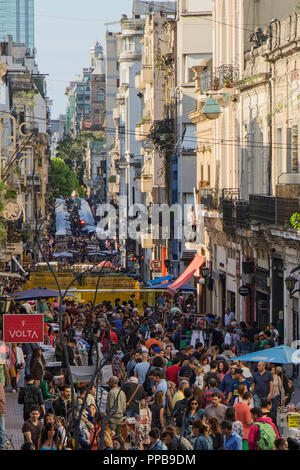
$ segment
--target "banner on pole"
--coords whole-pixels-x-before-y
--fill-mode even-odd
[[[4,342],[7,343],[43,343],[44,339],[44,314],[28,314],[20,315],[18,314],[14,315],[8,314],[3,315],[3,320]]]

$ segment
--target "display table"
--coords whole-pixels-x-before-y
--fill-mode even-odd
[[[300,439],[300,413],[296,411],[288,411],[284,408],[278,412],[277,417],[277,422],[279,430],[281,436],[285,438],[292,437],[296,439]]]

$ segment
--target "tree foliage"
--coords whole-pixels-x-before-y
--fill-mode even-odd
[[[295,213],[291,216],[290,221],[291,224],[295,229],[300,230],[300,214],[296,212],[297,213]]]
[[[66,136],[65,139],[60,142],[57,147],[57,157],[63,160],[68,166],[71,170],[75,171],[80,185],[83,185],[83,176],[84,172],[83,163],[83,157],[87,149],[88,141],[96,141],[105,142],[104,134],[100,131],[96,132],[84,131],[74,138],[70,136]]]
[[[56,159],[51,159],[50,164],[49,178],[52,189],[53,195],[56,197],[65,197],[70,196],[74,190],[79,190],[80,187],[78,179],[76,176],[75,172],[71,170],[64,160],[60,158],[54,158]]]

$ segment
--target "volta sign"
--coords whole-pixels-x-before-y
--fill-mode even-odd
[[[5,314],[3,317],[4,343],[40,343],[44,341],[44,314],[33,314],[17,315]]]

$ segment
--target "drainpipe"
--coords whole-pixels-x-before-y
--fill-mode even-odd
[[[273,74],[274,64],[270,62],[269,67],[269,71],[270,75],[269,82],[269,93],[270,97],[269,102],[270,107],[269,118],[269,128],[270,126],[269,135],[269,156],[268,163],[267,174],[268,182],[267,180],[268,188],[268,195],[272,195],[272,174],[273,152],[273,98],[273,93],[274,89],[273,82]]]

